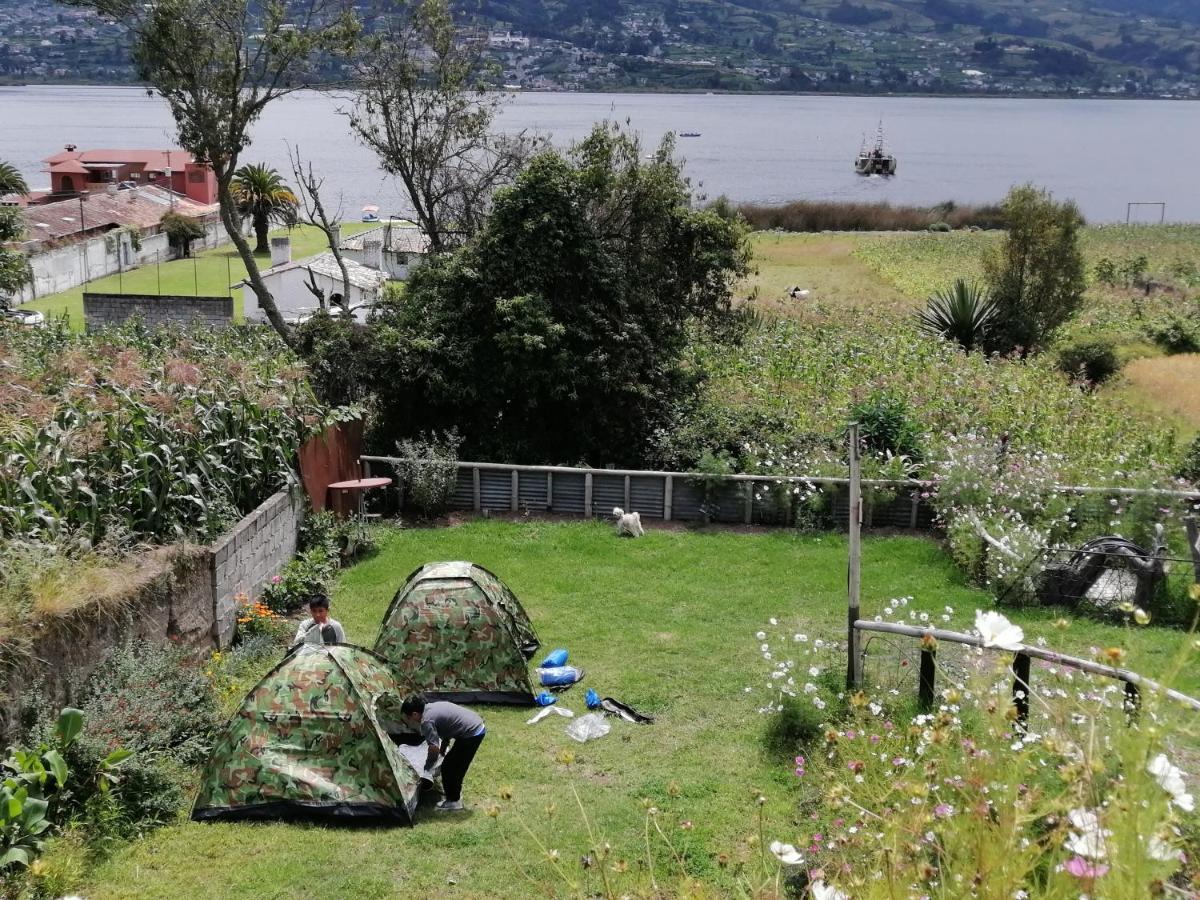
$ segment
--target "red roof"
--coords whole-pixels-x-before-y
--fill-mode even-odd
[[[87,172],[86,165],[120,164],[125,165],[141,165],[145,171],[163,171],[167,168],[180,169],[194,161],[191,154],[181,149],[164,150],[142,149],[97,149],[78,151],[63,151],[44,160],[50,166],[52,171],[70,174],[83,174]],[[64,168],[64,164],[72,164],[78,168]]]
[[[171,211],[190,217],[201,217],[218,211],[219,206],[198,204],[186,198],[154,186],[142,186],[132,190],[93,192],[81,202],[78,198],[29,207],[22,210],[25,221],[25,241],[42,241],[59,239],[78,234],[82,227],[89,232],[130,225],[141,230],[158,225],[164,213]]]

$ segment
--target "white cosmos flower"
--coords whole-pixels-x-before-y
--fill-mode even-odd
[[[758,631],[756,634],[756,638],[760,641],[765,640],[767,634],[763,631]]]
[[[984,647],[994,647],[1005,650],[1014,651],[1020,651],[1024,637],[1023,630],[1018,626],[1014,625],[1002,614],[992,611],[982,612],[977,609],[975,617],[975,627],[979,632],[982,638]]]
[[[831,885],[827,885],[824,881],[818,880],[811,883],[811,891],[813,900],[850,900],[850,896]]]
[[[1148,773],[1155,777],[1160,786],[1171,795],[1171,803],[1181,810],[1189,812],[1194,811],[1195,806],[1193,797],[1187,790],[1182,771],[1170,763],[1165,754],[1160,754],[1148,763],[1147,768]]]
[[[1174,847],[1158,835],[1152,835],[1149,839],[1147,846],[1147,853],[1150,858],[1157,861],[1170,862],[1183,860],[1183,853],[1181,849]]]
[[[1082,857],[1098,860],[1106,857],[1105,839],[1111,832],[1101,828],[1099,820],[1094,812],[1086,809],[1073,809],[1068,814],[1069,823],[1080,833],[1072,831],[1064,845],[1068,851]]]
[[[770,851],[785,865],[801,865],[803,862],[803,857],[794,845],[775,841],[769,845]]]

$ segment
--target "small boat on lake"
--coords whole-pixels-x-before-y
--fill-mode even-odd
[[[701,132],[686,131],[688,132],[680,132],[678,137],[685,138],[697,138],[701,136]]]
[[[895,156],[887,151],[885,147],[882,127],[880,123],[874,147],[869,150],[865,139],[855,162],[855,170],[857,174],[865,176],[876,175],[891,176],[896,174],[897,164]]]

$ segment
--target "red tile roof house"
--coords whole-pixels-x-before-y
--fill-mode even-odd
[[[18,303],[64,290],[142,264],[171,260],[173,253],[159,223],[168,210],[196,219],[206,228],[206,239],[192,246],[215,246],[226,239],[217,204],[201,204],[154,185],[122,190],[114,183],[67,199],[23,208],[22,212],[25,228],[24,241],[17,245],[27,252],[34,279],[17,296]],[[140,248],[133,247],[132,233],[137,233]]]
[[[46,159],[51,180],[51,197],[58,200],[85,191],[94,192],[107,186],[125,183],[159,186],[201,204],[217,203],[217,185],[215,175],[207,165],[195,161],[191,154],[180,149],[160,150],[116,149],[78,150],[71,144],[65,150]]]

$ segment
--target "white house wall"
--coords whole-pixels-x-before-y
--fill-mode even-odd
[[[294,268],[283,272],[264,275],[264,280],[274,299],[277,307],[284,317],[319,306],[318,300],[308,288],[309,272],[302,268]],[[242,286],[245,321],[265,323],[267,319],[257,302],[257,297],[249,285]],[[332,293],[342,293],[343,283],[340,277],[335,278],[319,273],[313,273],[313,281],[324,291],[327,301]],[[350,305],[373,304],[378,298],[378,291],[366,291],[352,284],[350,288]]]
[[[161,233],[142,236],[140,250],[134,252],[128,235],[116,230],[87,240],[28,254],[28,259],[32,272],[33,280],[17,293],[17,302],[21,303],[65,291],[93,280],[141,266],[165,262],[175,258],[166,235]],[[192,254],[226,243],[228,238],[220,222],[206,223],[204,240],[192,241]]]

